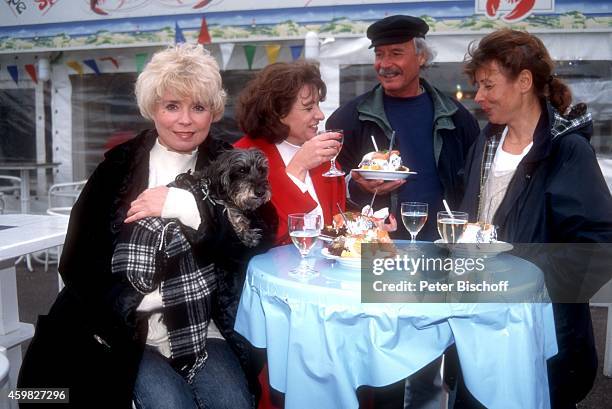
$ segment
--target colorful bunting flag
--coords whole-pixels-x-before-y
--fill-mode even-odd
[[[225,70],[231,58],[235,44],[233,43],[220,43],[219,45],[222,58],[222,69]]]
[[[10,65],[12,66],[7,66],[7,69],[10,75],[16,84],[18,84],[18,77],[19,79],[18,71],[18,67],[15,65]]]
[[[211,37],[208,30],[207,23],[205,17],[202,17],[201,28],[198,38],[198,43],[201,44],[209,44],[213,41],[211,41]]]
[[[114,68],[119,68],[119,64],[117,60],[117,59],[109,56],[107,57],[100,58],[101,61],[109,61],[116,67]]]
[[[178,26],[178,22],[175,22],[175,44],[183,43],[187,42],[186,41],[181,28]]]
[[[75,71],[80,75],[83,75],[83,67],[79,62],[72,60],[66,62],[66,65],[71,68]]]
[[[247,62],[248,68],[250,70],[251,70],[254,57],[256,49],[256,45],[244,45],[244,50]]]
[[[268,64],[272,64],[275,63],[278,57],[281,47],[281,45],[275,44],[271,45],[267,45],[265,46],[268,60]]]
[[[100,75],[100,71],[95,60],[96,59],[86,59],[88,60],[83,60],[83,63],[92,69],[96,75]]]
[[[135,64],[137,73],[143,72],[142,71],[146,63],[147,57],[148,59],[148,54],[146,53],[139,53],[135,55]]]
[[[33,65],[35,64],[26,64],[24,67],[26,71],[29,75],[32,80],[35,84],[38,84],[38,80],[35,66]]]
[[[300,56],[302,52],[304,46],[302,45],[292,45],[294,46],[290,46],[292,56],[292,60],[294,61],[300,58]]]

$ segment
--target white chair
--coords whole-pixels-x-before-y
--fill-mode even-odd
[[[10,390],[9,375],[10,367],[10,363],[7,357],[7,351],[4,346],[0,346],[0,409],[10,408],[11,405],[7,396]]]
[[[72,208],[87,181],[88,180],[83,180],[75,182],[58,183],[51,186],[48,193],[48,205],[47,214],[69,216]]]
[[[6,196],[11,195],[17,196],[19,194],[21,185],[21,178],[15,176],[5,175],[0,175],[0,214],[4,213],[7,208]]]
[[[69,217],[72,207],[78,198],[87,180],[83,180],[75,182],[69,182],[53,184],[49,189],[48,194],[48,207],[46,213],[50,215]],[[44,253],[44,260],[38,256],[34,256],[35,260],[45,265],[45,271],[48,271],[48,267],[50,263],[57,263],[60,255],[62,246],[58,246],[54,252],[47,250]],[[61,278],[60,280],[60,290],[62,287]]]
[[[8,203],[11,201],[7,201],[9,195],[15,196],[16,199],[19,196],[21,187],[21,183],[22,179],[19,177],[8,175],[0,175],[0,214],[3,214],[8,208]],[[28,254],[27,256],[18,258],[15,263],[16,265],[20,262],[25,259],[26,263],[26,266],[29,271],[33,271],[31,262],[31,258]]]

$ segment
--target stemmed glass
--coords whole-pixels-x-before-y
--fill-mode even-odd
[[[411,243],[413,246],[416,242],[416,237],[426,222],[428,215],[428,204],[421,202],[401,202],[401,213],[402,221],[405,227],[411,235]]]
[[[446,243],[457,243],[465,231],[468,223],[468,213],[464,212],[454,211],[449,212],[447,211],[439,211],[437,214],[437,226],[440,237]]]
[[[294,269],[290,271],[289,275],[303,279],[307,279],[316,276],[318,272],[309,266],[305,258],[314,246],[317,240],[323,225],[322,216],[313,214],[298,213],[288,215],[288,231],[293,243],[297,248],[301,256],[300,264]]]
[[[335,133],[339,135],[339,138],[336,140],[341,144],[336,154],[330,161],[330,168],[327,172],[323,173],[323,176],[328,177],[333,177],[344,176],[346,173],[338,169],[335,164],[335,161],[342,147],[344,135],[343,130],[336,129],[326,130],[320,131],[316,134],[331,133]]]

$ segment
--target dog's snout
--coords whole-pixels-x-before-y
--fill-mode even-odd
[[[255,189],[255,195],[258,197],[262,197],[266,194],[267,190],[265,187],[261,187],[263,188],[259,188]]]

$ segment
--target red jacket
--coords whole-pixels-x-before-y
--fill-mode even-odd
[[[259,148],[269,160],[269,181],[271,186],[272,196],[271,200],[278,214],[279,222],[276,238],[276,244],[286,244],[291,242],[288,233],[287,220],[290,213],[307,213],[315,209],[317,204],[308,192],[302,192],[298,186],[287,175],[285,165],[279,152],[275,145],[263,139],[255,139],[248,136],[244,136],[234,144],[235,147],[244,149],[252,147]],[[346,198],[344,177],[325,177],[321,175],[329,169],[330,163],[326,162],[309,171],[318,198],[323,212],[325,225],[331,225],[333,215],[338,213],[337,203],[344,211]]]

